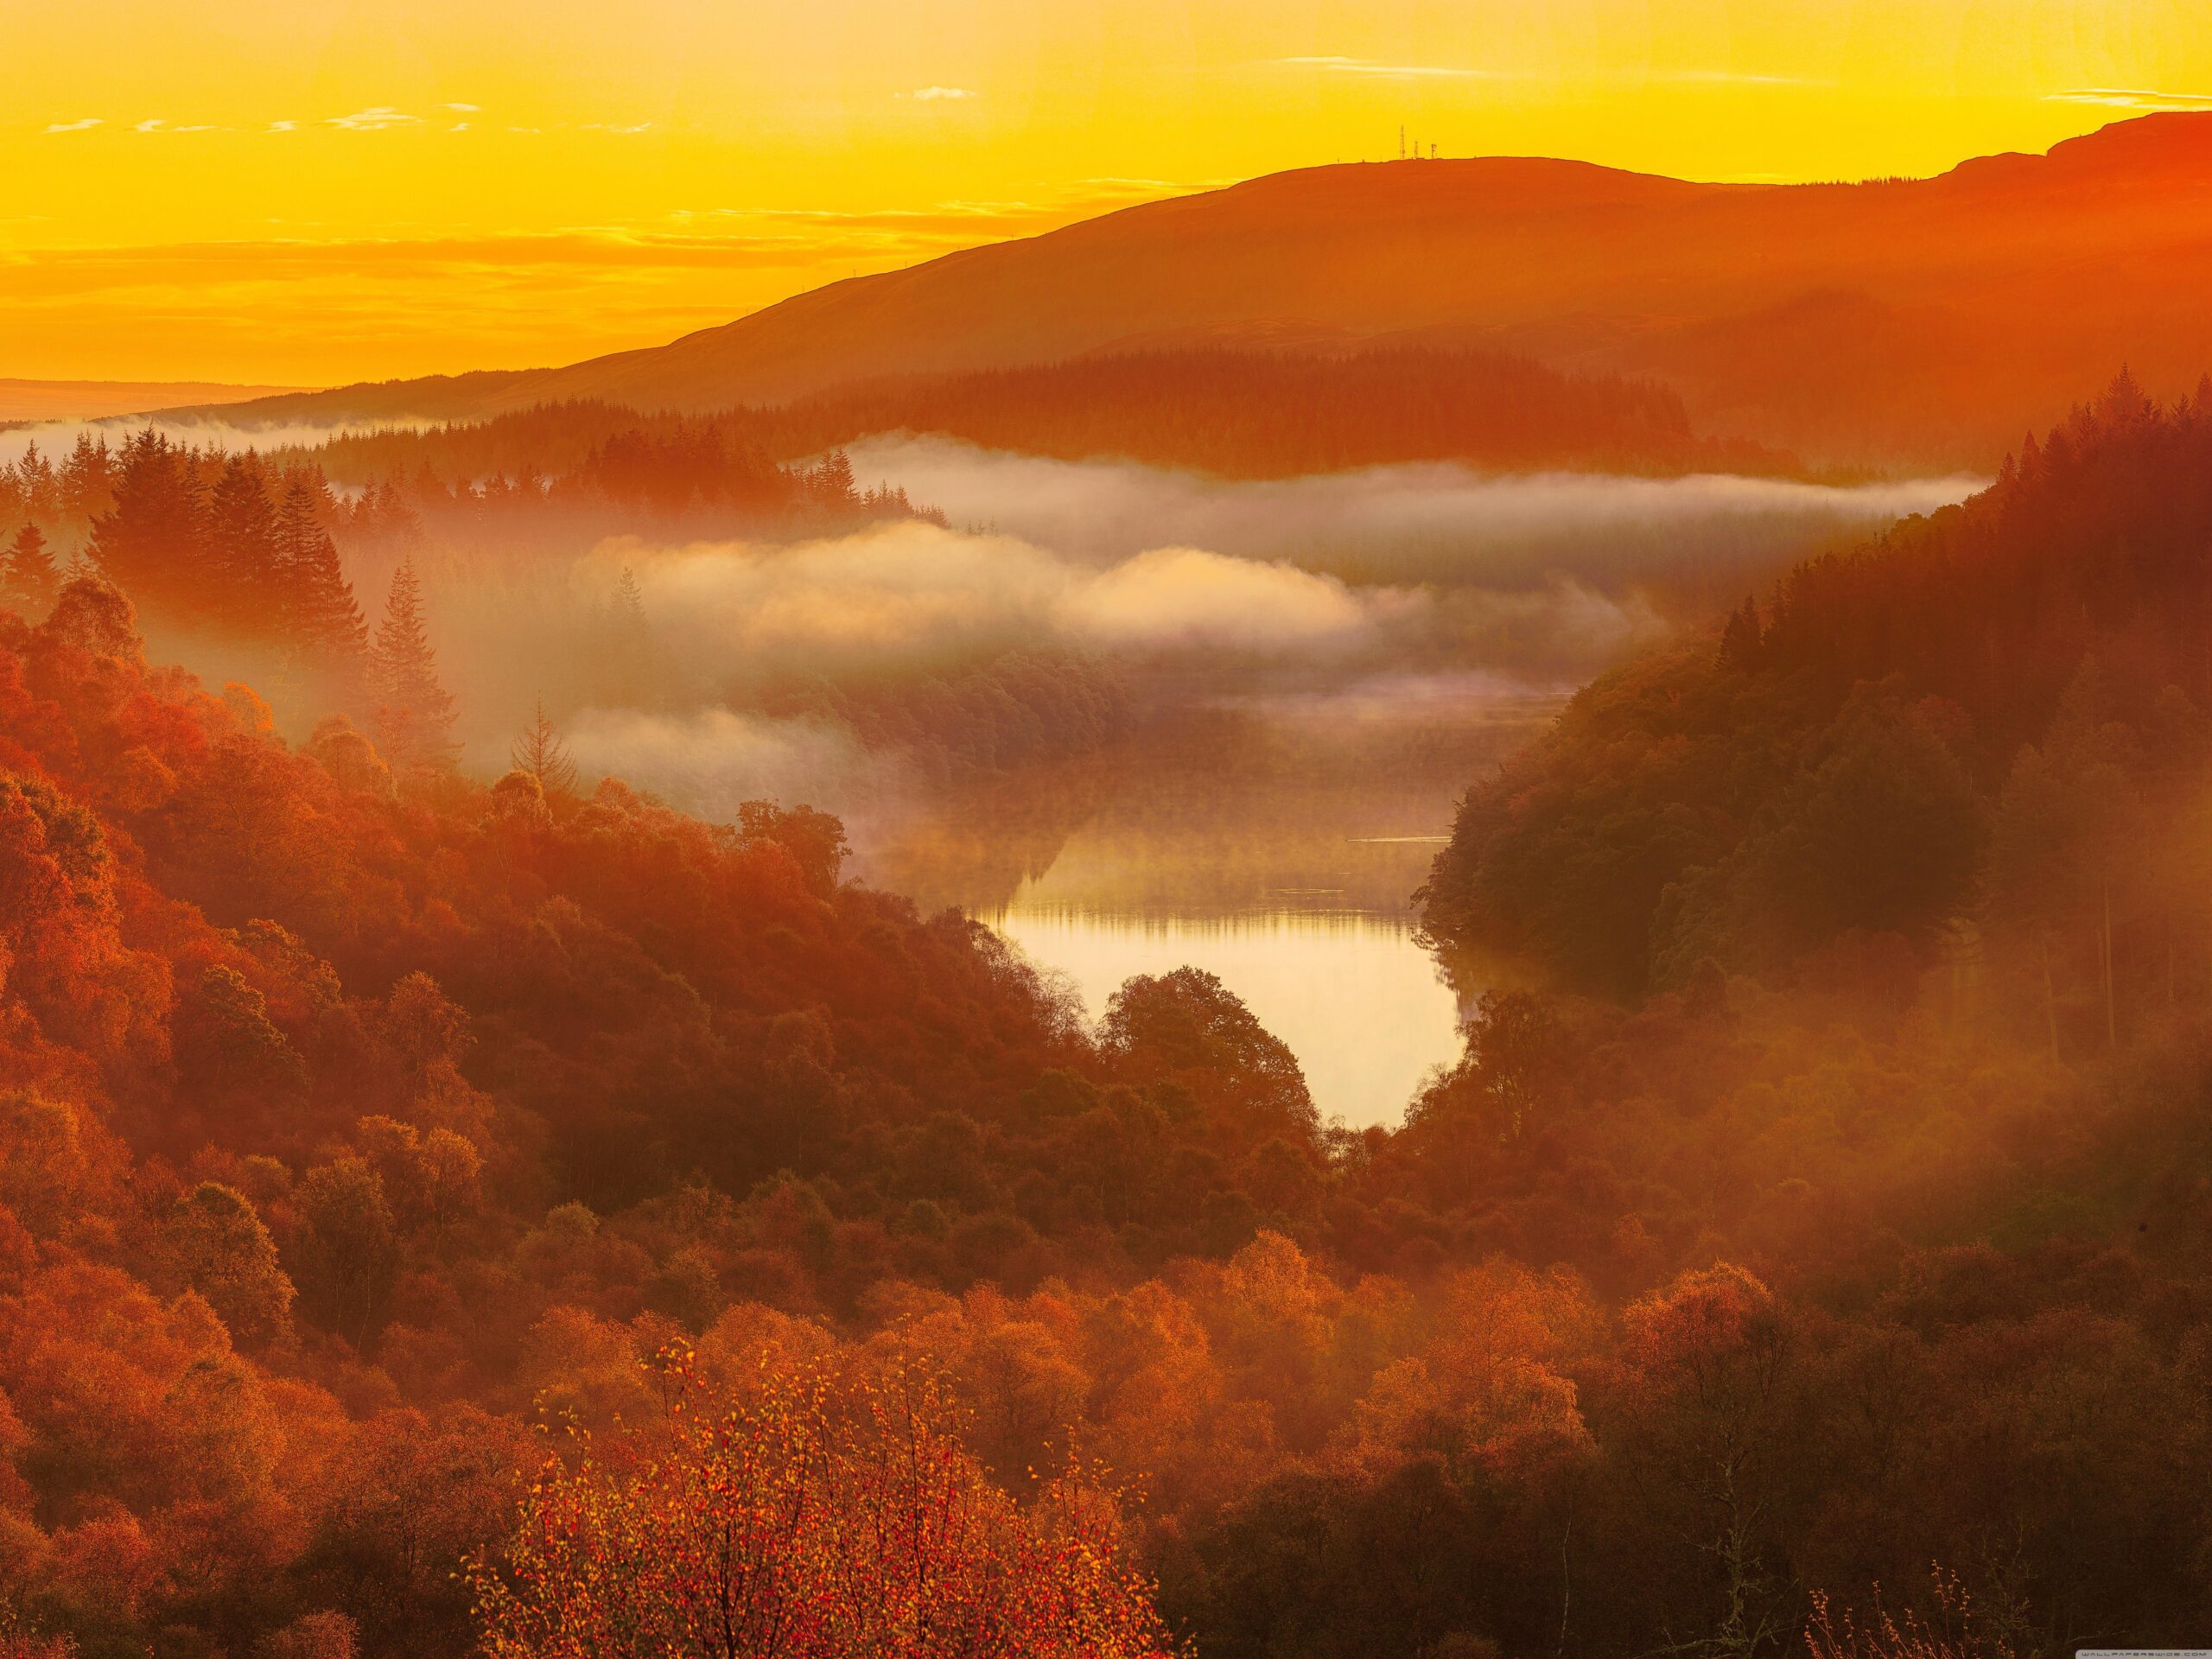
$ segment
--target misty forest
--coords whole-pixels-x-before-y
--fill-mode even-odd
[[[2212,114],[2160,115],[1917,181],[1706,187],[1557,162],[1346,163],[1162,202],[808,294],[707,334],[571,369],[488,372],[0,426],[0,1659],[2043,1659],[2212,1632]],[[2047,329],[2061,246],[2113,266]]]

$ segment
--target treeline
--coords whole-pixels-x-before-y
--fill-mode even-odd
[[[773,452],[743,413],[709,416],[651,416],[600,401],[540,405],[480,422],[416,429],[399,427],[338,435],[322,443],[276,451],[286,463],[314,466],[348,489],[384,497],[437,530],[497,524],[528,511],[697,520],[694,530],[837,526],[889,517],[938,518],[895,488],[858,481],[843,451],[831,444]]]
[[[17,461],[0,466],[0,533],[11,535],[25,523],[37,524],[47,537],[74,544],[88,535],[93,520],[111,505],[116,457],[105,441],[80,431],[69,454],[58,465],[31,440]]]
[[[883,379],[777,406],[734,409],[704,417],[644,413],[595,401],[546,405],[479,422],[343,435],[313,451],[316,462],[351,485],[432,470],[444,477],[594,476],[594,488],[636,490],[657,504],[758,491],[775,463],[819,455],[874,434],[936,433],[987,447],[1072,459],[1120,458],[1240,478],[1274,478],[1421,461],[1453,461],[1494,469],[1560,468],[1665,474],[1711,469],[1773,474],[1795,470],[1789,458],[1748,443],[1698,438],[1676,394],[1652,383],[1607,376],[1576,376],[1503,353],[1405,347],[1328,355],[1217,350],[1128,353],[1002,371]]]
[[[1663,653],[1598,681],[1578,696],[1553,733],[1470,792],[1423,898],[1429,931],[1450,947],[1500,946],[1531,956],[1575,985],[1624,995],[1689,982],[1703,963],[1782,976],[1844,941],[1891,938],[2065,1055],[2113,1047],[2127,1027],[2212,983],[2212,867],[2201,854],[2212,728],[2212,384],[2171,408],[2155,407],[2125,375],[2106,396],[2007,460],[1998,484],[1967,503],[1792,571],[1764,605],[1748,600],[1713,645]]]
[[[761,801],[715,826],[606,782],[583,795],[543,721],[487,788],[335,723],[288,747],[253,695],[148,664],[124,597],[91,578],[67,585],[45,620],[0,619],[0,1617],[100,1656],[460,1654],[480,1639],[528,1651],[538,1611],[595,1630],[610,1584],[684,1604],[717,1582],[682,1550],[754,1478],[806,1498],[786,1560],[850,1540],[873,1402],[928,1402],[925,1497],[974,1520],[929,1578],[933,1606],[1032,1633],[1046,1605],[1094,1606],[1100,1652],[1145,1647],[1150,1590],[1098,1568],[1128,1549],[1174,1630],[1208,1654],[1646,1654],[1661,1637],[1746,1659],[1795,1645],[1819,1591],[1916,1605],[1940,1559],[2014,1652],[2153,1638],[2212,1615],[2203,1493],[2212,1466],[2200,1063],[2212,1033],[2196,996],[2155,1030],[2127,1025],[2128,1068],[2085,1079],[2031,1046],[1947,1034],[1914,1003],[1911,957],[1871,940],[1783,993],[1712,969],[1639,1008],[1506,993],[1485,1001],[1466,1054],[1393,1131],[1321,1123],[1293,1057],[1218,982],[1192,970],[1130,981],[1095,1030],[988,931],[847,882],[837,820]],[[671,1353],[684,1350],[747,1427],[703,1464],[662,1433]],[[747,1616],[802,1608],[863,1631],[824,1654],[870,1652],[867,1607],[767,1576],[744,1589]],[[658,1539],[612,1579],[567,1548],[630,1548]],[[830,1416],[747,1417],[788,1386]],[[568,1420],[595,1435],[592,1459],[528,1426]],[[1048,1500],[1027,1471],[1070,1471]]]
[[[1332,355],[1224,350],[1143,352],[1082,358],[1052,365],[862,385],[758,415],[772,453],[807,453],[879,432],[938,433],[982,446],[1071,459],[1120,458],[1240,478],[1277,478],[1416,461],[1455,461],[1484,468],[1670,473],[1704,469],[1761,473],[1789,470],[1789,459],[1748,442],[1697,438],[1678,395],[1650,381],[1563,372],[1528,359],[1487,352],[1382,347]]]
[[[50,602],[63,571],[79,562],[116,582],[166,620],[282,639],[321,652],[343,651],[346,630],[335,588],[337,550],[396,553],[556,531],[561,545],[683,521],[686,531],[832,530],[886,518],[938,518],[895,489],[860,486],[839,449],[804,464],[776,465],[709,422],[646,428],[627,411],[564,404],[506,418],[484,443],[442,429],[429,445],[399,445],[384,470],[359,469],[359,454],[395,449],[392,433],[263,454],[187,445],[149,426],[129,434],[118,448],[83,433],[59,467],[30,443],[22,459],[0,467],[0,582],[12,582],[17,599]]]

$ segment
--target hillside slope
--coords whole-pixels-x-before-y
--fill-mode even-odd
[[[1697,184],[1555,160],[1503,158],[1331,166],[1271,175],[1217,192],[1147,204],[1020,241],[964,251],[911,269],[838,283],[675,342],[554,369],[364,386],[246,406],[254,416],[471,416],[559,398],[606,398],[649,409],[691,410],[791,399],[872,376],[1007,367],[1114,348],[1223,340],[1320,349],[1382,340],[1525,352],[1559,365],[1660,375],[1681,390],[1700,429],[1797,448],[1812,460],[1986,464],[2029,417],[2058,413],[2072,391],[2129,360],[2155,394],[2182,391],[2212,353],[2212,318],[2196,301],[2212,263],[2212,114],[2161,114],[2115,124],[2048,153],[1977,158],[1934,179],[1806,186]]]
[[[2103,397],[2006,461],[1998,483],[1968,501],[1793,570],[1764,607],[1747,601],[1719,639],[1652,656],[1585,687],[1546,737],[1470,790],[1423,895],[1425,927],[1446,947],[1505,948],[1535,957],[1564,982],[1618,995],[1691,984],[1707,965],[1791,979],[1840,942],[1884,940],[1968,968],[1984,954],[2053,1052],[2107,1047],[2186,987],[2212,992],[2212,957],[2202,949],[2212,871],[2202,853],[2212,798],[2212,663],[2202,645],[2212,620],[2212,379],[2171,407],[2152,404],[2126,375]]]

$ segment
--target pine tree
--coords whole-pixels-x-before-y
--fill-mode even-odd
[[[92,520],[112,506],[115,471],[112,458],[104,436],[95,442],[88,433],[79,431],[70,455],[61,471],[61,505],[64,519],[81,530],[89,527]]]
[[[608,637],[601,655],[600,694],[607,702],[623,706],[639,706],[652,703],[656,662],[651,627],[645,611],[640,588],[629,567],[624,568],[607,616]]]
[[[24,454],[16,464],[16,471],[26,512],[31,516],[50,521],[59,517],[62,503],[60,477],[52,463],[40,454],[35,442],[28,442]]]
[[[207,591],[201,595],[204,608],[231,626],[259,632],[279,632],[283,620],[278,579],[282,564],[277,541],[277,518],[260,464],[255,457],[232,455],[225,461],[208,499],[207,530],[208,563]]]
[[[113,505],[93,520],[91,556],[100,574],[138,601],[186,613],[204,608],[208,573],[199,476],[187,453],[149,427],[133,435],[124,446],[117,463]]]
[[[1724,630],[1717,662],[1720,669],[1750,672],[1757,671],[1764,659],[1764,632],[1755,596],[1747,598],[1744,607],[1731,613]]]
[[[510,747],[512,769],[534,777],[547,795],[572,793],[577,779],[577,769],[555,726],[546,716],[541,697],[535,705],[533,720]]]
[[[0,594],[23,607],[41,608],[51,605],[60,588],[60,576],[42,532],[35,524],[27,522],[20,528],[0,564]]]
[[[378,740],[386,759],[395,766],[450,766],[458,758],[459,747],[452,734],[456,715],[454,701],[437,679],[435,653],[429,643],[418,582],[410,559],[404,559],[393,575],[385,615],[379,626],[372,654],[372,666],[378,702],[375,720]]]
[[[276,536],[285,604],[284,626],[288,640],[327,666],[351,674],[364,662],[368,645],[365,624],[343,569],[335,543],[323,524],[316,486],[305,473],[294,473],[287,484],[276,518]]]

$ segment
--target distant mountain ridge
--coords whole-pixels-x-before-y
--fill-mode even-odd
[[[1792,448],[1816,461],[1988,465],[2031,420],[2045,421],[2126,361],[2154,391],[2182,390],[2212,358],[2212,112],[2148,115],[2056,145],[2048,155],[1978,157],[1933,179],[1813,185],[1700,184],[1567,161],[1512,158],[1344,164],[1274,175],[1217,191],[1141,205],[1023,240],[966,250],[906,270],[842,281],[676,341],[556,368],[438,377],[261,400],[232,409],[230,419],[466,418],[556,399],[597,398],[674,411],[786,401],[876,377],[1015,367],[1134,347],[1209,343],[1331,352],[1370,344],[1444,345],[1528,354],[1556,367],[1656,377],[1677,389],[1700,431]]]
[[[98,381],[0,378],[0,423],[104,418],[147,409],[151,404],[189,401],[201,407],[211,407],[299,393],[302,388],[264,385],[239,385],[200,381]]]

